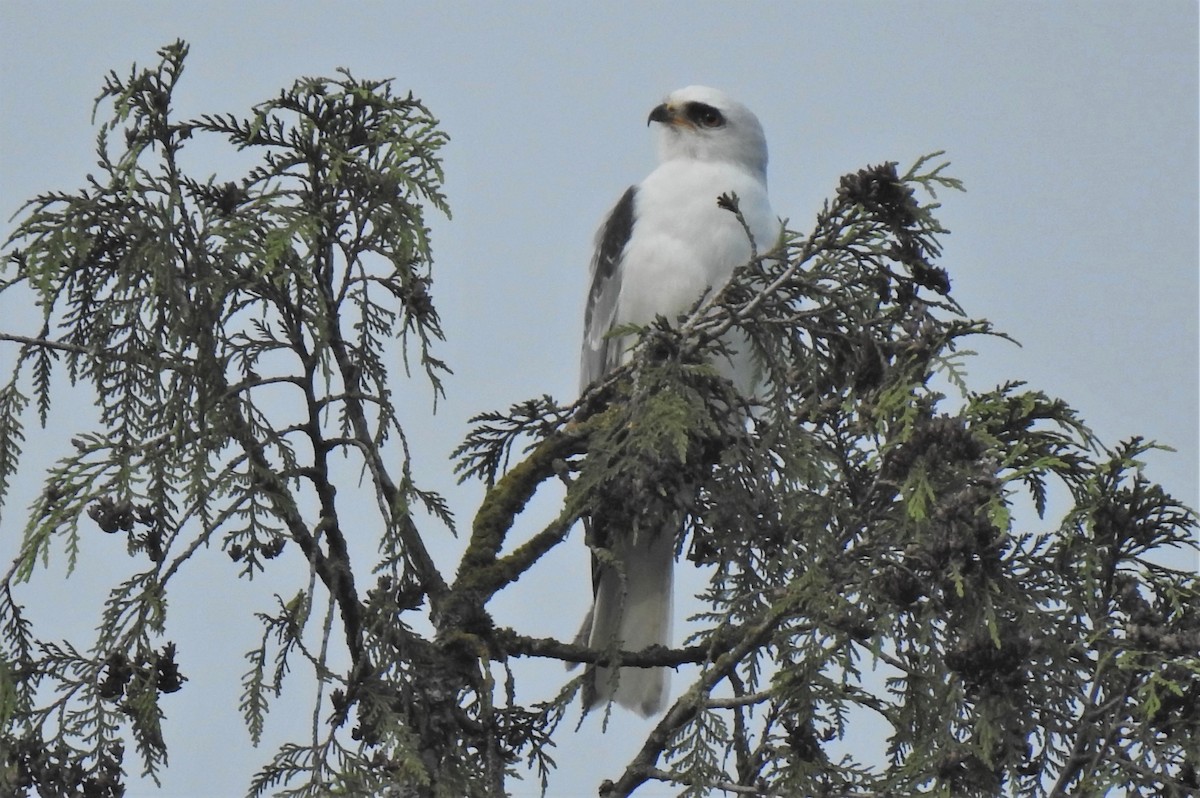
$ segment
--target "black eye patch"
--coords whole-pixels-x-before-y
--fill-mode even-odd
[[[698,102],[692,102],[686,106],[686,116],[696,126],[704,128],[717,128],[725,125],[725,118],[719,110],[709,105]]]

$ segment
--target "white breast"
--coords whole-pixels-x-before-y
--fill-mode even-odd
[[[717,198],[724,193],[736,193],[760,253],[773,245],[779,233],[779,222],[770,208],[765,185],[758,177],[728,164],[675,159],[662,164],[637,187],[634,227],[621,265],[621,285],[616,322],[644,324],[661,314],[671,318],[692,306],[707,289],[722,287],[734,269],[749,260],[752,254],[751,245],[734,214],[717,206]]]

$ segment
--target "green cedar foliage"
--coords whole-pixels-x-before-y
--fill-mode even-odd
[[[32,291],[45,322],[33,336],[0,330],[17,363],[0,390],[0,501],[17,471],[31,415],[44,425],[62,379],[84,383],[98,396],[97,425],[74,436],[74,452],[53,465],[28,515],[20,553],[0,584],[0,793],[120,796],[130,748],[154,778],[168,758],[161,726],[173,692],[187,688],[187,657],[172,644],[169,599],[177,574],[218,549],[236,562],[243,578],[290,567],[304,587],[261,614],[261,643],[247,654],[240,712],[255,743],[290,670],[305,669],[318,684],[312,734],[279,748],[250,783],[251,794],[497,796],[524,762],[546,778],[563,719],[578,716],[576,675],[549,701],[523,706],[513,696],[516,657],[698,667],[625,769],[599,787],[601,796],[627,796],[649,781],[671,781],[682,794],[902,796],[1191,794],[1200,760],[1200,613],[1195,575],[1164,567],[1159,552],[1194,545],[1195,516],[1142,474],[1143,440],[1104,447],[1065,403],[1015,383],[975,392],[965,384],[964,343],[992,328],[963,314],[937,261],[942,230],[922,196],[961,187],[928,157],[901,175],[891,163],[847,175],[808,233],[764,243],[731,283],[683,316],[620,332],[640,341],[629,362],[567,406],[545,396],[479,416],[456,456],[459,475],[487,486],[455,575],[440,572],[427,550],[428,518],[452,523],[445,501],[418,485],[391,392],[395,357],[443,390],[427,210],[446,211],[438,151],[446,138],[421,102],[381,81],[302,79],[250,113],[175,121],[170,104],[188,49],[176,42],[154,67],[108,77],[100,99],[99,173],[81,190],[33,199],[9,242],[0,291]],[[605,527],[678,528],[680,557],[708,568],[699,632],[680,649],[594,650],[496,625],[487,605],[583,523],[603,514]],[[18,599],[22,582],[59,546],[74,568],[82,535],[119,534],[141,570],[112,588],[88,647],[42,638]],[[375,495],[377,563],[351,562],[337,457],[347,457]],[[178,155],[197,137],[222,138],[257,159],[245,176],[226,182],[188,177]],[[729,346],[752,346],[763,371],[761,396],[742,398],[709,363]],[[560,514],[539,531],[509,541],[529,499],[554,480],[568,485]],[[865,761],[837,746],[865,721],[890,730],[886,762]],[[1043,519],[1051,490],[1069,496],[1069,510],[1055,523],[1014,520],[1026,496]]]

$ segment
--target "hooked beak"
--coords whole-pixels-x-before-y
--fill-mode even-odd
[[[672,125],[687,125],[687,119],[679,114],[675,107],[667,103],[663,103],[653,108],[648,117],[647,121],[647,125],[654,122]]]

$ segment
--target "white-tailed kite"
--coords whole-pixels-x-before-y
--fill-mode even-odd
[[[650,112],[647,124],[657,124],[660,165],[641,182],[626,191],[597,233],[586,312],[581,364],[581,391],[624,361],[631,339],[605,337],[617,325],[651,323],[659,314],[673,320],[707,293],[726,284],[733,270],[753,257],[751,244],[735,215],[717,204],[721,194],[735,193],[744,218],[760,251],[774,247],[780,233],[780,222],[770,207],[767,191],[767,148],[762,128],[755,114],[717,89],[691,85],[674,92]],[[652,534],[605,530],[606,546],[621,568],[593,561],[594,604],[580,636],[593,648],[610,648],[615,638],[623,650],[636,651],[655,644],[670,645],[675,529],[664,529]],[[612,674],[606,667],[593,670],[594,688],[586,691],[593,706],[612,700],[647,717],[662,711],[667,702],[667,675],[664,668],[621,668],[614,693]],[[717,364],[742,389],[748,387],[743,365]]]

